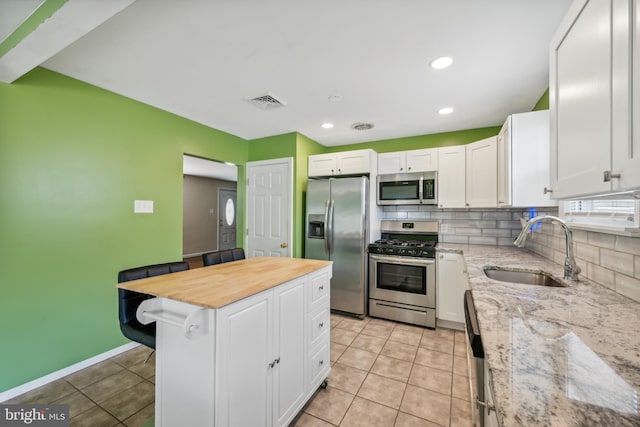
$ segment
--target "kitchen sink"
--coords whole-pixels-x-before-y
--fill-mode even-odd
[[[547,273],[541,272],[534,272],[512,269],[507,269],[492,267],[485,267],[484,270],[486,276],[492,279],[500,281],[524,284],[544,286],[555,287],[566,287],[566,285]]]

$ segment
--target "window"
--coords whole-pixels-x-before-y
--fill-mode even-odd
[[[586,228],[597,228],[603,231],[634,232],[640,231],[640,199],[634,197],[634,194],[622,194],[603,198],[594,198],[564,201],[560,203],[561,215],[567,223],[577,226],[583,226]]]

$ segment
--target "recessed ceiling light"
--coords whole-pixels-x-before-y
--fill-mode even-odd
[[[324,123],[320,126],[325,129],[330,129],[334,127],[334,124],[332,123],[330,123],[326,122],[328,123]]]
[[[454,111],[453,108],[449,107],[444,107],[446,108],[442,108],[439,110],[438,111],[439,114],[444,115],[450,114]]]
[[[431,67],[435,69],[443,69],[450,66],[453,62],[453,58],[446,56],[442,57],[440,57],[433,60],[430,64]]]

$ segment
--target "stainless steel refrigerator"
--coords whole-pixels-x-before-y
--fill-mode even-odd
[[[333,261],[333,276],[331,280],[331,309],[352,314],[361,317],[366,315],[368,294],[367,277],[368,214],[368,200],[369,182],[367,177],[354,177],[350,178],[333,178],[317,180],[309,180],[307,184],[306,207],[305,258]]]

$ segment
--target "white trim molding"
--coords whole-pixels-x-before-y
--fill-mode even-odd
[[[140,344],[135,342],[131,342],[77,363],[26,383],[16,387],[0,393],[0,402],[4,402],[25,393],[81,370],[95,364],[127,351],[140,346]]]

